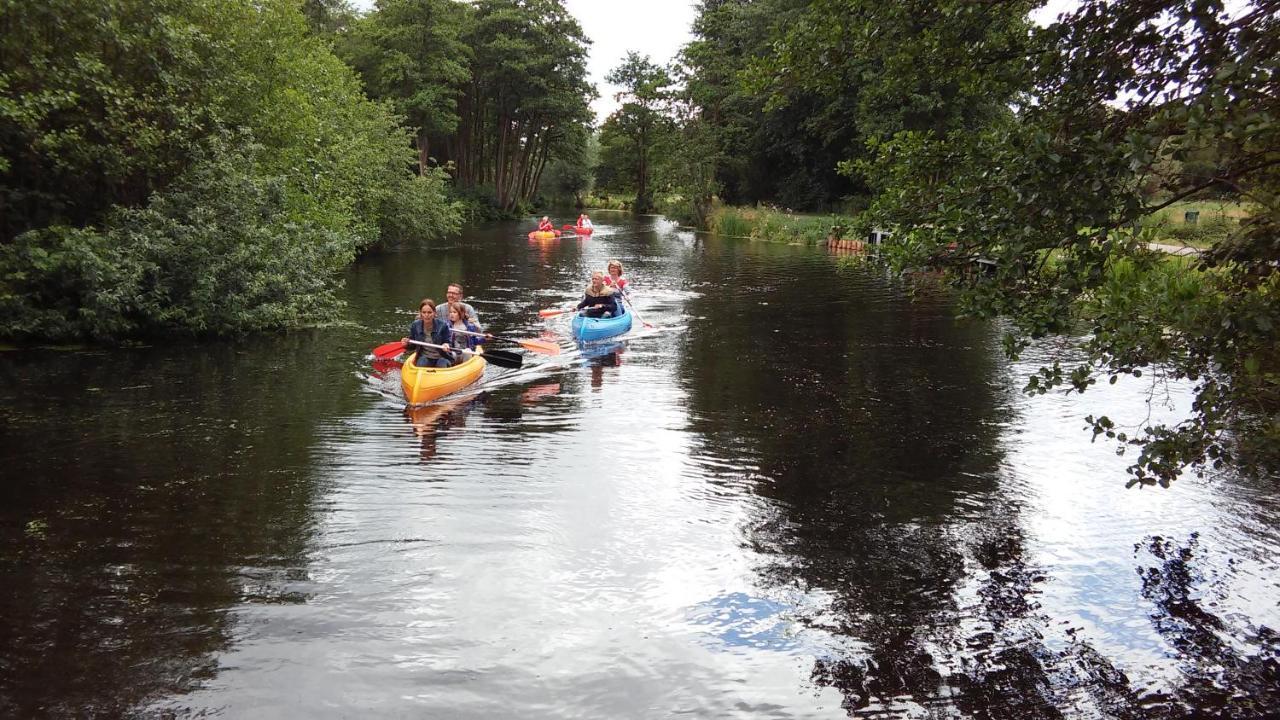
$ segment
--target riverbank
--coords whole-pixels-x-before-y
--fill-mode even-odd
[[[745,208],[721,205],[713,210],[709,220],[710,230],[718,235],[768,241],[817,245],[826,241],[835,227],[838,238],[845,235],[838,229],[851,227],[854,216],[791,213],[768,207]]]

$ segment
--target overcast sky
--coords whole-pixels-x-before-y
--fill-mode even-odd
[[[592,105],[599,123],[619,105],[612,96],[618,89],[605,83],[604,76],[621,62],[628,51],[635,50],[658,64],[667,64],[691,38],[690,31],[695,15],[694,0],[565,0],[566,6],[579,21],[592,44],[589,49],[588,74],[601,96]],[[1046,0],[1046,5],[1032,15],[1033,20],[1042,24],[1052,22],[1060,12],[1077,6],[1076,0]],[[374,0],[350,0],[355,7],[365,11],[372,8]]]
[[[621,62],[629,50],[646,55],[657,64],[667,64],[691,38],[690,31],[695,15],[694,0],[565,0],[566,6],[582,25],[585,34],[592,42],[589,49],[588,68],[589,78],[602,96],[592,103],[599,123],[618,106],[612,95],[618,89],[605,83],[604,76]],[[353,6],[364,11],[372,9],[375,0],[350,0]]]

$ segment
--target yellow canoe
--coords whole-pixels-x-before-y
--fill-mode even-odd
[[[419,367],[414,364],[416,354],[411,356],[402,366],[401,371],[402,386],[407,402],[412,405],[423,404],[457,391],[474,383],[483,375],[486,364],[480,354],[473,355],[458,365],[447,368]]]

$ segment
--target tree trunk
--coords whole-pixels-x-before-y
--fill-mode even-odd
[[[417,140],[419,159],[419,175],[425,175],[429,165],[429,138],[425,129],[419,129],[417,135]]]

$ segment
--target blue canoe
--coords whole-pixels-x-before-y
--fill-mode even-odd
[[[628,332],[632,325],[632,315],[623,304],[619,303],[623,313],[615,317],[605,318],[589,318],[579,314],[574,317],[571,328],[574,338],[579,341],[588,342],[613,337]]]

